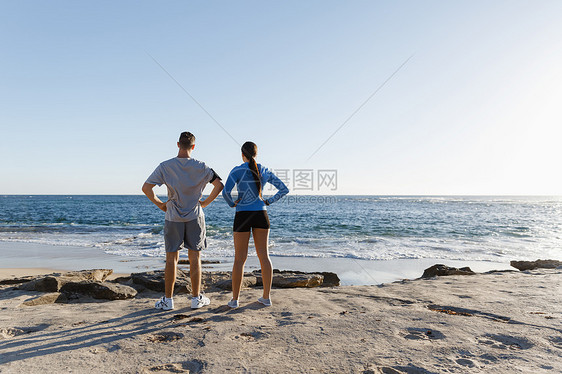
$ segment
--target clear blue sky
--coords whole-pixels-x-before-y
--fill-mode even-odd
[[[319,1],[250,1],[171,1],[167,2],[127,1],[0,1],[0,166],[1,194],[138,194],[142,183],[159,162],[175,156],[178,133],[189,129],[198,137],[194,157],[203,160],[225,178],[233,166],[241,163],[239,146],[212,121],[146,53],[155,57],[218,121],[239,143],[252,139],[260,148],[258,160],[273,169],[338,169],[338,194],[562,194],[562,146],[562,49],[562,1]],[[411,60],[309,161],[309,156],[412,54]]]

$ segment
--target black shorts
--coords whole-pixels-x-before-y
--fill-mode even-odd
[[[270,224],[267,212],[268,211],[262,210],[258,211],[242,211],[236,212],[234,221],[233,230],[235,232],[249,232],[253,228],[268,229],[270,228]]]

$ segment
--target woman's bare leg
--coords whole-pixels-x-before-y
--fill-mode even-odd
[[[233,299],[238,300],[244,272],[244,266],[247,258],[248,252],[248,245],[250,236],[250,232],[234,232],[233,235],[234,238],[235,256],[232,273],[232,283]]]
[[[273,272],[271,260],[270,261],[268,250],[268,243],[269,229],[253,228],[253,232],[254,242],[256,249],[257,255],[259,259],[261,267],[262,278],[263,286],[263,298],[268,299],[270,298],[270,293],[272,282]]]

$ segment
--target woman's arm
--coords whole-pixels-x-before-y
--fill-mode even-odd
[[[233,170],[231,171],[224,186],[222,193],[224,199],[230,207],[235,207],[236,203],[232,200],[231,192],[234,187],[236,183],[236,181]]]
[[[289,191],[289,190],[282,180],[280,180],[276,175],[271,172],[270,171],[268,178],[267,182],[268,182],[275,186],[278,190],[278,191],[274,196],[264,200],[267,206],[277,201],[290,192]]]

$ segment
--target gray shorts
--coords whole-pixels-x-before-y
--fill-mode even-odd
[[[165,220],[164,230],[165,248],[166,252],[177,252],[182,246],[185,248],[198,251],[207,248],[205,221],[204,215],[198,218],[187,222],[178,222]]]

